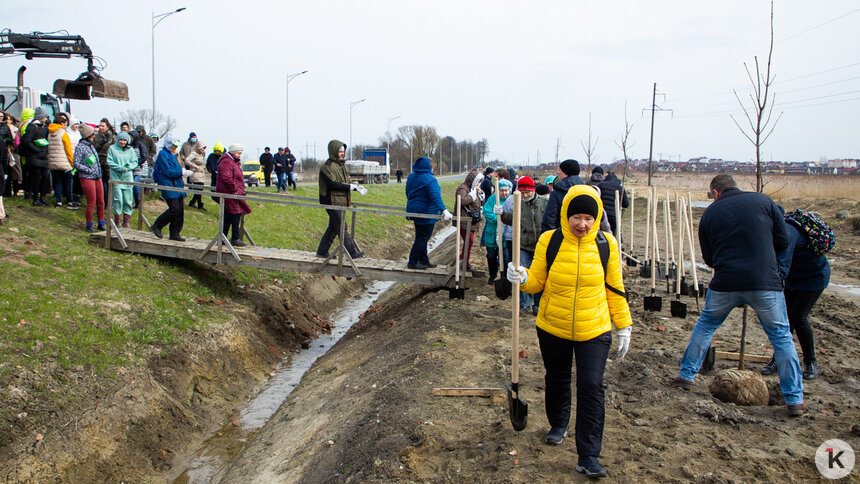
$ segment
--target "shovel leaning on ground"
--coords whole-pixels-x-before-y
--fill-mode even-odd
[[[656,285],[657,269],[659,265],[656,260],[657,256],[656,249],[656,235],[657,231],[656,216],[656,199],[653,203],[649,204],[649,210],[653,210],[653,216],[649,218],[649,232],[653,234],[655,243],[650,245],[651,253],[651,262],[650,266],[651,278],[651,296],[645,296],[643,300],[644,309],[647,311],[661,311],[662,307],[662,298],[656,295]]]
[[[671,314],[673,317],[686,318],[687,310],[687,304],[680,301],[681,291],[681,277],[677,277],[676,273],[675,283],[676,283],[676,299],[670,303]],[[683,256],[683,246],[684,224],[682,223],[681,208],[678,198],[676,194],[677,211],[679,224],[678,231],[678,243],[677,247],[679,255],[677,261],[681,268],[683,268],[684,261]],[[674,257],[674,250],[673,252],[673,259]]]
[[[696,301],[697,310],[700,310],[699,299],[699,285],[697,275],[695,252],[695,248],[693,244],[692,233],[692,221],[690,217],[688,220],[687,212],[684,206],[684,201],[682,198],[682,211],[684,212],[685,228],[688,244],[690,248],[691,262],[691,271],[693,278],[693,288],[690,295],[694,296]]]
[[[458,195],[456,202],[457,225],[456,244],[456,254],[457,262],[455,265],[455,287],[449,289],[449,299],[464,299],[465,291],[463,287],[461,287],[460,274],[461,263],[462,265],[460,246],[460,224],[461,220],[460,216],[461,210],[461,196]]]
[[[519,284],[514,284],[512,296],[512,374],[511,383],[507,390],[510,419],[515,431],[522,431],[527,427],[528,404],[520,398],[519,391],[519,291]],[[519,191],[514,193],[512,262],[515,268],[519,268],[520,260],[520,237],[521,223],[520,219],[521,211],[521,195]]]

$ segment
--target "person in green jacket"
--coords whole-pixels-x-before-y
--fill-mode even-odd
[[[133,182],[133,170],[138,166],[139,160],[137,152],[129,144],[131,137],[127,132],[122,132],[118,135],[116,143],[109,148],[107,155],[107,164],[110,170],[110,180],[117,180],[129,182]],[[122,227],[130,227],[130,221],[133,208],[133,187],[129,185],[115,184],[113,188],[113,201],[114,221],[118,226],[120,222],[120,214],[122,214]]]
[[[346,144],[338,140],[331,140],[328,144],[329,159],[320,167],[319,176],[319,204],[343,207],[348,207],[351,202],[350,191],[357,191],[363,195],[367,193],[367,189],[357,184],[350,184],[348,171],[344,160],[345,156]],[[335,238],[339,237],[341,224],[344,216],[344,211],[325,209],[329,217],[328,227],[321,240],[315,256],[329,258],[329,250]],[[347,232],[342,242],[350,257],[354,259],[364,255],[363,251],[358,250],[351,235]]]

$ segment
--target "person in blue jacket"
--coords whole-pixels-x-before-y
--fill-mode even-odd
[[[808,380],[816,379],[818,375],[818,367],[815,356],[814,345],[814,337],[808,318],[809,314],[824,290],[828,286],[831,270],[826,256],[813,253],[808,246],[809,241],[807,235],[800,229],[787,221],[788,247],[777,255],[780,275],[784,282],[784,294],[791,333],[796,333],[802,350],[805,368],[801,378]],[[769,375],[778,372],[774,358],[760,370],[762,374]]]
[[[445,220],[450,220],[454,217],[446,208],[442,200],[440,186],[432,173],[432,161],[426,157],[420,157],[414,162],[411,173],[407,179],[405,190],[407,198],[406,212],[411,213],[419,213],[437,215],[442,214]],[[432,234],[436,219],[416,217],[406,217],[414,222],[415,230],[415,239],[409,255],[407,268],[421,270],[437,266],[431,263],[428,256],[427,244]]]
[[[155,166],[155,171],[158,185],[180,188],[184,188],[184,178],[191,175],[191,171],[183,168],[179,163],[176,153],[176,148],[182,143],[169,134],[164,137],[162,150],[157,155]],[[161,196],[168,205],[168,209],[157,217],[150,229],[156,237],[162,238],[161,229],[169,224],[170,240],[179,241],[186,241],[180,234],[184,221],[184,204],[183,200],[186,196],[186,192],[181,192],[162,189]]]

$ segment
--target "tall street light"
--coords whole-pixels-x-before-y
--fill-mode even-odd
[[[349,149],[351,150],[353,149],[352,142],[352,109],[358,104],[367,100],[363,98],[362,100],[356,101],[350,103],[350,110],[349,115],[350,113],[349,126]]]
[[[387,143],[386,154],[390,162],[390,125],[391,121],[398,119],[402,116],[398,115],[397,116],[389,118],[386,133],[387,139]],[[398,166],[399,168],[399,164],[398,162]]]
[[[293,78],[299,76],[308,72],[308,70],[305,70],[299,73],[291,75],[287,74],[286,89],[286,146],[289,147],[289,84]]]
[[[155,27],[164,19],[173,14],[178,13],[186,9],[184,6],[175,10],[163,13],[157,15],[152,12],[152,41],[151,45],[152,51],[152,112],[150,133],[155,134],[155,119],[156,101],[155,90],[156,92],[155,83],[155,76],[154,37]]]

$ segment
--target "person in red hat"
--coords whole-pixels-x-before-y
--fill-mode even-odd
[[[522,196],[521,222],[520,265],[529,268],[533,259],[536,245],[541,233],[540,228],[548,200],[542,197],[536,196],[534,180],[528,176],[523,176],[517,181],[517,186]],[[520,308],[524,311],[531,310],[533,314],[537,316],[541,292],[533,295],[520,291]],[[501,218],[502,222],[508,225],[513,225],[513,197],[509,197],[504,204]]]

